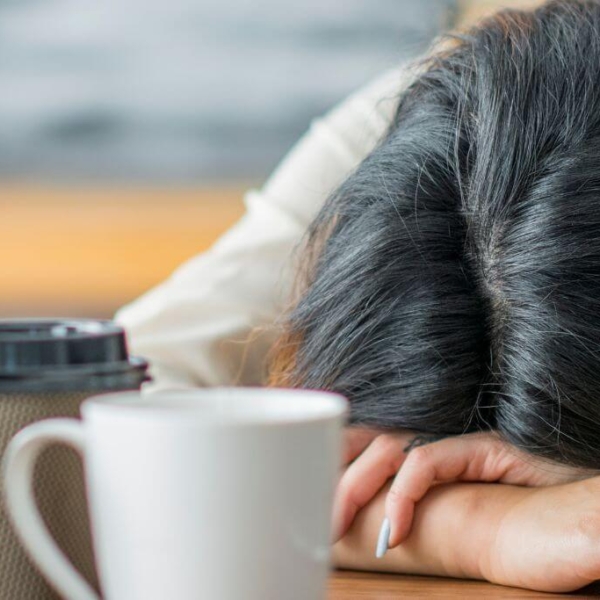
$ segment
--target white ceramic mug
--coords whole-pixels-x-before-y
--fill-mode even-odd
[[[306,600],[324,597],[328,569],[332,499],[340,462],[341,432],[347,405],[343,397],[323,392],[293,390],[232,388],[141,395],[137,392],[108,394],[87,399],[82,406],[82,420],[54,419],[36,423],[20,431],[9,444],[4,463],[4,481],[7,505],[16,529],[33,559],[56,590],[68,600],[97,600],[98,596],[68,562],[50,536],[37,511],[32,495],[31,480],[36,457],[46,445],[57,442],[73,446],[83,455],[96,559],[105,600]]]

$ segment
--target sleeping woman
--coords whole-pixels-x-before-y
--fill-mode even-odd
[[[600,163],[600,0],[554,0],[533,11],[503,11],[464,34],[445,37],[421,60],[388,73],[315,123],[260,192],[248,194],[246,216],[208,252],[183,265],[170,279],[117,314],[127,328],[133,350],[153,360],[157,388],[241,383],[324,389],[343,393],[351,402],[351,421],[346,433],[345,466],[336,495],[334,560],[343,567],[475,578],[546,591],[571,591],[600,578]]]

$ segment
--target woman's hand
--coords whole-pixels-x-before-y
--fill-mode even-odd
[[[389,482],[357,516],[348,532],[333,547],[333,562],[336,567],[346,569],[487,580],[493,583],[550,592],[569,592],[600,579],[600,476],[581,481],[546,487],[528,487],[499,484],[455,483],[435,486],[416,507],[413,529],[404,542],[378,559],[372,552],[384,514]],[[509,597],[524,597],[525,593],[507,590]]]
[[[483,482],[497,482],[525,486],[548,486],[584,479],[597,473],[544,461],[523,453],[503,441],[493,432],[474,433],[429,442],[430,438],[409,433],[382,433],[374,429],[348,428],[345,433],[345,463],[349,464],[338,485],[334,508],[334,528],[338,540],[348,530],[359,510],[369,503],[390,478],[394,479],[386,498],[384,518],[376,555],[382,556],[387,549],[399,545],[410,533],[415,506],[434,484],[458,481]]]

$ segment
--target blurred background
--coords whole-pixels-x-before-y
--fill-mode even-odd
[[[209,246],[217,236],[241,215],[244,190],[259,185],[314,118],[380,73],[423,52],[439,32],[473,21],[499,4],[526,5],[533,2],[469,2],[457,0],[307,0],[295,3],[272,0],[172,0],[167,3],[145,0],[0,0],[0,202],[3,217],[0,221],[0,316],[52,315],[110,317],[117,308],[169,275],[179,263]]]

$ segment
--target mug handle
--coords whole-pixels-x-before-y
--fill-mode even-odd
[[[84,456],[85,442],[83,428],[81,422],[75,419],[49,419],[32,424],[19,431],[8,444],[3,462],[3,475],[6,505],[14,526],[23,544],[37,566],[57,592],[69,600],[100,600],[96,593],[82,575],[77,572],[51,536],[37,508],[33,491],[32,481],[35,463],[40,453],[47,445],[58,442],[71,446]]]

